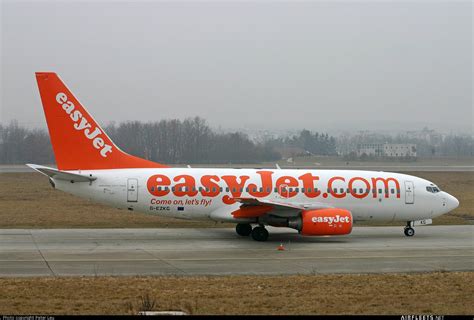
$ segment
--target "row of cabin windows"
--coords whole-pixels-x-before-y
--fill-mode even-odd
[[[300,192],[304,193],[305,192],[317,192],[320,190],[317,188],[293,188],[282,188],[282,192]],[[219,189],[220,192],[224,192],[222,187],[218,188],[214,187],[213,188],[193,187],[192,190],[194,192],[198,191],[215,192]],[[167,191],[171,189],[171,191],[179,191],[185,192],[190,191],[188,187],[182,187],[178,190],[174,187],[170,188],[166,186],[167,187],[157,187],[157,191]],[[376,193],[378,191],[374,189],[352,188],[353,192],[351,193],[357,194],[357,193],[361,194],[370,193],[372,190],[372,193]],[[390,189],[378,189],[379,194],[383,193],[383,190],[387,194],[395,194],[395,190],[400,195],[400,189]],[[341,194],[345,192],[350,193],[350,189],[338,188],[333,188],[333,193],[341,193]],[[263,192],[265,188],[262,187],[258,188],[253,188],[252,191],[255,192]],[[267,194],[271,192],[271,188],[267,186],[266,190]],[[274,190],[275,194],[279,192],[278,188],[275,187]],[[232,188],[232,192],[236,192],[239,190],[236,188]],[[245,190],[247,192],[251,191],[248,186]],[[230,188],[226,187],[226,192],[230,192]],[[327,188],[327,193],[331,193],[331,189]],[[240,188],[240,192],[244,192],[244,188]],[[154,187],[151,187],[151,191],[154,191]]]

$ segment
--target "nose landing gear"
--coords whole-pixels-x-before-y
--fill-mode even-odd
[[[405,236],[410,237],[414,236],[415,232],[415,230],[411,227],[411,223],[412,222],[408,221],[406,227],[404,228],[404,232]]]

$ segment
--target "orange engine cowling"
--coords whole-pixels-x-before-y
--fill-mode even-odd
[[[302,211],[301,226],[300,231],[302,235],[323,236],[324,235],[343,235],[351,233],[352,229],[353,221],[352,215],[350,211],[344,209],[332,208],[325,209]]]

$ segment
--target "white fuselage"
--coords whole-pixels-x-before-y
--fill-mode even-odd
[[[295,204],[309,208],[333,207],[350,210],[355,221],[412,221],[432,218],[448,212],[457,206],[457,200],[446,192],[430,192],[426,187],[435,185],[429,181],[413,176],[397,173],[351,170],[320,170],[252,169],[167,168],[166,168],[156,169],[115,169],[69,172],[92,176],[98,179],[91,182],[75,182],[53,179],[57,189],[101,203],[154,215],[188,219],[223,221],[239,221],[232,216],[232,212],[238,209],[241,204],[233,202],[231,198],[254,198],[289,204]]]

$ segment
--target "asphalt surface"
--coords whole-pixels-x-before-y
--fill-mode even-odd
[[[416,235],[411,238],[403,236],[402,227],[356,227],[351,235],[336,237],[302,237],[290,229],[269,228],[271,238],[266,242],[256,242],[246,237],[238,237],[232,229],[46,229],[42,230],[0,229],[0,277],[46,276],[153,275],[193,275],[272,274],[361,273],[474,270],[474,226],[428,226],[416,228]],[[276,250],[281,243],[286,251]]]

